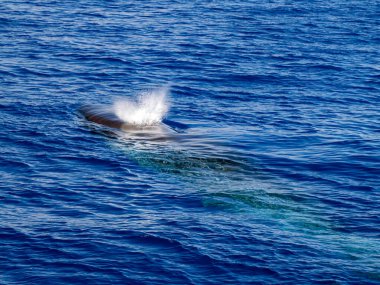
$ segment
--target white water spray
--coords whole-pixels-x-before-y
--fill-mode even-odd
[[[119,100],[114,103],[114,111],[117,117],[128,124],[143,126],[147,126],[159,124],[162,120],[166,114],[169,108],[169,104],[167,99],[169,92],[169,87],[164,87],[147,92],[144,92],[138,95],[137,100],[132,101],[123,99],[124,100]]]

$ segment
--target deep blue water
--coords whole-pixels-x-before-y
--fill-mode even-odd
[[[114,0],[38,1],[2,0],[0,4],[0,205],[0,284],[380,284],[380,276],[380,4],[372,0],[289,1],[283,0],[261,1],[134,1]],[[142,91],[166,85],[171,84],[171,106],[167,119],[183,124],[177,140],[152,141],[132,138],[122,132],[87,122],[77,111],[84,104],[112,104],[117,97],[131,98]]]

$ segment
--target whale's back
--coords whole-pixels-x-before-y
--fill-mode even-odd
[[[176,130],[177,126],[172,127],[170,126],[171,120],[168,125],[164,122],[158,124],[145,126],[129,124],[120,119],[113,111],[112,107],[97,105],[83,105],[78,111],[89,121],[112,128],[119,129],[127,132],[131,135],[139,137],[154,138],[158,139],[163,137],[167,138],[178,131]]]
[[[91,105],[85,105],[80,108],[79,111],[87,120],[94,122],[98,124],[104,125],[112,128],[116,128],[121,129],[126,124],[114,114],[111,109],[103,106]]]

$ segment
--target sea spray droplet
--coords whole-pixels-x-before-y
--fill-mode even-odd
[[[114,111],[118,118],[125,122],[129,124],[144,126],[153,125],[160,123],[166,114],[169,108],[168,97],[169,91],[169,87],[164,87],[147,92],[140,93],[136,101],[127,100],[125,99],[116,101],[114,104]]]

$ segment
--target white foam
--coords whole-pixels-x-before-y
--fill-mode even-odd
[[[169,109],[168,97],[169,93],[169,87],[163,87],[151,91],[140,93],[135,100],[127,100],[125,99],[116,101],[113,107],[115,113],[118,117],[120,119],[128,124],[143,126],[147,126],[159,124],[165,116]]]

